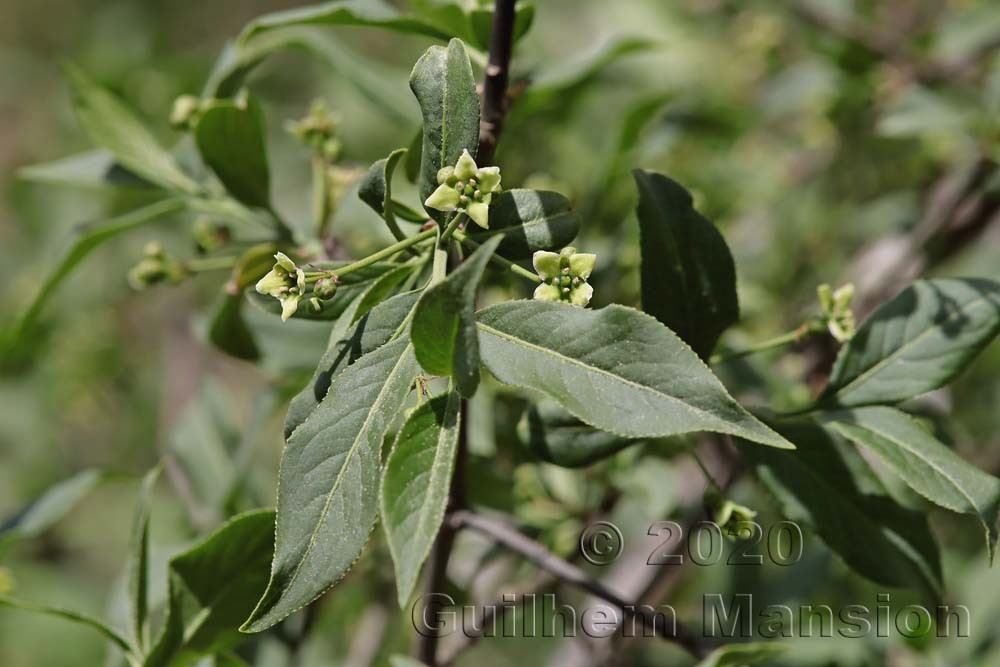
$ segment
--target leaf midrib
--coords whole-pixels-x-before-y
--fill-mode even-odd
[[[894,361],[912,346],[917,344],[923,339],[937,329],[959,315],[967,314],[975,310],[982,304],[988,302],[985,295],[968,302],[939,321],[934,321],[916,336],[860,374],[855,378],[835,391],[834,396],[843,395],[849,392],[850,388],[868,379],[873,375],[879,372],[886,366]]]
[[[623,384],[629,385],[641,390],[676,403],[695,415],[706,417],[713,421],[718,422],[719,418],[711,413],[696,407],[675,396],[664,393],[654,388],[628,379],[601,368],[589,365],[560,353],[550,348],[547,348],[503,332],[481,322],[477,322],[477,326],[481,329],[496,336],[549,355],[562,361],[608,377]]]
[[[975,501],[951,475],[936,465],[921,452],[908,446],[905,442],[867,423],[851,423],[859,428],[866,430],[896,445],[925,463],[954,487],[958,492],[960,496],[964,497],[976,514],[980,517],[982,511]],[[934,501],[925,494],[917,491],[928,500]],[[861,443],[864,446],[869,447]]]
[[[344,462],[340,469],[328,494],[322,511],[310,536],[310,540],[303,554],[297,563],[294,571],[288,581],[283,587],[286,590],[290,589],[297,579],[302,567],[308,558],[319,534],[321,526],[325,521],[334,497],[343,479],[349,463],[357,452],[363,439],[363,434],[367,432],[376,409],[384,400],[388,387],[411,351],[413,343],[408,343],[393,366],[365,418],[344,458]],[[314,438],[323,432],[324,428]]]

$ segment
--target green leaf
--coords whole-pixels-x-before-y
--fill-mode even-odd
[[[658,45],[646,38],[636,37],[628,37],[614,40],[602,45],[593,53],[577,61],[563,61],[550,70],[541,72],[534,76],[532,84],[527,90],[514,108],[517,113],[531,114],[538,111],[539,107],[553,106],[562,108],[576,98],[574,93],[592,81],[609,66],[629,55],[651,50]]]
[[[395,569],[399,606],[405,610],[413,593],[422,565],[428,556],[444,518],[458,444],[461,399],[455,391],[434,398],[410,412],[398,434],[386,462],[382,480],[381,515]]]
[[[392,198],[392,176],[399,161],[405,156],[407,149],[403,148],[394,151],[386,158],[376,161],[359,184],[358,193],[359,197],[377,213],[382,216],[390,231],[397,240],[405,240],[405,235],[399,227],[394,212],[397,205]]]
[[[198,185],[182,171],[170,153],[162,148],[134,114],[120,101],[106,90],[95,83],[77,67],[67,64],[65,69],[71,88],[73,107],[82,127],[95,143],[111,152],[123,166],[154,183],[166,188],[191,194],[198,192]]]
[[[106,241],[120,234],[179,211],[184,208],[183,202],[176,199],[169,199],[132,211],[100,223],[91,223],[78,226],[75,232],[75,238],[69,249],[56,264],[52,271],[41,285],[35,298],[21,317],[15,329],[17,336],[29,334],[46,301],[63,281],[89,253]]]
[[[404,335],[357,360],[335,378],[328,393],[336,400],[324,400],[306,421],[293,432],[285,448],[280,471],[277,510],[276,547],[270,582],[256,609],[241,630],[260,633],[316,599],[339,581],[361,554],[376,519],[382,440],[403,404],[418,371],[409,339]]]
[[[224,651],[247,638],[237,631],[241,623],[253,609],[267,583],[274,544],[274,525],[275,513],[271,510],[257,510],[236,516],[196,545],[170,560],[169,568],[167,617],[156,644],[144,663],[144,667],[164,667],[175,664],[187,664],[197,657]]]
[[[784,436],[796,444],[797,451],[789,453],[762,448],[745,448],[744,453],[756,468],[758,476],[778,500],[786,517],[814,529],[821,539],[857,573],[881,585],[912,588],[936,593],[940,590],[941,572],[938,551],[923,514],[899,506],[889,497],[873,493],[865,479],[858,480],[834,442],[820,426],[809,420],[776,426]]]
[[[423,130],[419,127],[407,151],[406,158],[404,162],[404,173],[407,179],[412,183],[416,184],[419,178],[421,168],[423,144]]]
[[[87,495],[103,481],[108,478],[108,474],[102,471],[92,469],[83,471],[51,487],[39,498],[9,520],[0,525],[0,556],[8,548],[19,541],[36,537],[40,535],[63,518]]]
[[[266,14],[251,21],[240,34],[239,42],[244,44],[262,33],[278,29],[306,25],[339,26],[360,26],[377,27],[404,33],[418,34],[437,39],[447,40],[451,35],[419,17],[404,15],[383,0],[337,0],[330,2]]]
[[[240,102],[216,100],[202,113],[195,130],[195,137],[199,152],[230,194],[244,204],[262,208],[270,208],[270,177],[266,145],[265,122],[259,105],[253,97],[248,94]]]
[[[235,358],[251,361],[259,359],[261,354],[252,332],[246,322],[243,313],[244,303],[243,292],[269,271],[274,262],[274,255],[280,248],[272,243],[262,243],[251,247],[241,256],[232,270],[230,280],[226,285],[219,304],[216,309],[209,327],[209,339],[218,349]]]
[[[352,316],[352,323],[357,321],[381,303],[407,278],[411,276],[419,267],[402,265],[385,273],[375,281],[361,297],[357,310]]]
[[[483,364],[501,382],[542,392],[591,426],[627,437],[659,437],[699,431],[710,431],[734,435],[757,443],[782,448],[793,448],[790,443],[753,417],[732,398],[711,371],[676,335],[650,316],[617,304],[595,311],[561,303],[538,301],[515,301],[491,306],[479,312],[480,345]]]
[[[435,46],[427,50],[414,66],[410,79],[410,86],[419,103],[423,120],[423,143],[421,157],[420,197],[422,202],[437,188],[437,173],[442,167],[455,165],[465,149],[475,156],[478,149],[479,139],[480,105],[469,57],[461,41],[453,38],[447,48]],[[427,208],[429,214],[439,222],[443,220],[443,212]]]
[[[755,643],[732,644],[718,648],[695,667],[743,667],[756,664],[779,657],[788,651],[788,647],[780,644],[759,642]]]
[[[983,525],[990,561],[995,557],[998,536],[996,526],[1000,510],[1000,480],[968,463],[939,441],[917,421],[905,413],[890,407],[868,407],[851,410],[820,413],[820,419],[827,426],[856,444],[868,450],[897,474],[911,488],[932,503],[955,512],[977,516]]]
[[[148,644],[148,619],[149,615],[148,600],[149,558],[149,526],[154,490],[163,465],[159,463],[144,476],[140,490],[136,512],[134,516],[129,558],[127,566],[128,576],[127,584],[130,616],[135,644],[144,653]]]
[[[476,328],[475,302],[477,290],[486,266],[501,241],[501,237],[494,237],[482,245],[457,268],[442,281],[426,289],[414,311],[411,335],[417,360],[428,374],[453,377],[458,392],[465,397],[472,397],[479,385],[479,343]]]
[[[209,340],[218,349],[235,358],[250,361],[258,360],[261,355],[252,333],[245,321],[242,314],[244,301],[242,293],[234,294],[223,293],[212,319],[209,329]]]
[[[370,313],[355,324],[352,318],[361,304],[362,297],[357,298],[336,322],[330,334],[328,345],[310,381],[303,390],[292,399],[286,417],[284,431],[286,439],[308,417],[327,394],[334,378],[358,358],[384,345],[400,332],[411,313],[421,293],[416,291],[394,296],[376,307]]]
[[[488,50],[492,32],[494,13],[494,7],[482,8],[474,7],[468,11],[468,21],[470,25],[470,33],[469,38],[472,45],[484,51]],[[515,9],[515,21],[513,35],[513,39],[515,43],[524,37],[533,24],[535,16],[535,5],[525,2],[520,2]]]
[[[543,460],[564,467],[578,467],[585,466],[607,457],[636,442],[635,440],[595,429],[576,418],[554,401],[543,400],[528,407],[518,425],[518,437],[531,453]]]
[[[943,386],[959,374],[970,361],[1000,333],[1000,283],[992,280],[968,278],[919,280],[873,312],[838,356],[826,390],[820,400],[821,404],[848,407],[899,402]]]
[[[95,630],[105,638],[114,644],[129,658],[131,663],[135,664],[135,654],[133,648],[123,634],[103,622],[88,615],[58,607],[26,601],[6,596],[0,595],[0,606],[23,611],[38,613],[63,619]]]
[[[49,162],[31,165],[18,169],[17,173],[18,177],[30,181],[93,188],[119,187],[124,188],[153,188],[153,184],[121,166],[110,152],[104,149],[95,149]]]
[[[494,235],[500,235],[504,238],[497,250],[498,254],[514,259],[530,258],[536,250],[558,250],[570,244],[580,230],[580,217],[565,197],[557,192],[522,189],[513,189],[504,191],[493,199],[489,212],[490,229],[471,233],[468,237],[480,243]]]
[[[721,333],[739,319],[734,262],[724,239],[714,225],[695,210],[691,196],[682,186],[661,174],[635,169],[634,174],[640,196],[637,212],[641,231],[641,273],[643,310],[657,318],[685,341],[704,359],[710,355]]]

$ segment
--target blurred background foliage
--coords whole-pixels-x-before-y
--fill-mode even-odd
[[[732,349],[791,329],[815,310],[815,285],[851,281],[884,299],[913,277],[897,260],[915,242],[924,259],[918,273],[999,276],[1000,268],[1000,183],[1000,5],[991,0],[677,0],[539,0],[534,26],[516,52],[512,108],[497,158],[507,183],[560,190],[581,210],[585,226],[576,246],[599,253],[595,305],[638,302],[638,249],[631,167],[663,171],[693,191],[698,208],[720,226],[736,258],[743,320],[722,342]],[[206,275],[180,287],[134,293],[124,277],[148,240],[157,239],[180,255],[190,254],[188,228],[174,221],[150,226],[98,249],[49,302],[28,363],[0,377],[0,518],[13,515],[53,484],[89,467],[139,475],[172,448],[188,470],[169,469],[153,515],[155,567],[229,512],[272,503],[285,397],[303,383],[326,342],[323,325],[296,321],[279,331],[269,320],[260,336],[267,354],[259,368],[225,358],[204,342],[205,311],[216,298],[218,279]],[[166,144],[179,139],[166,120],[175,97],[200,90],[220,49],[252,16],[296,5],[292,1],[2,0],[0,31],[0,250],[0,302],[5,322],[24,308],[76,225],[129,209],[149,197],[139,189],[73,185],[24,177],[23,167],[68,156],[90,147],[72,114],[59,62],[70,60],[128,101]],[[309,220],[309,161],[283,127],[319,96],[341,116],[342,164],[360,169],[413,140],[420,114],[407,86],[409,70],[428,40],[371,29],[321,29],[318,52],[289,51],[266,61],[249,82],[267,114],[276,206],[293,222]],[[607,462],[578,472],[528,462],[514,435],[524,402],[506,397],[487,411],[489,385],[473,404],[473,465],[479,502],[511,509],[561,552],[571,553],[581,524],[609,482],[626,497],[612,515],[639,542],[650,522],[671,516],[692,500],[691,485],[701,483],[663,444],[625,451]],[[53,529],[2,554],[20,595],[124,618],[121,577],[136,485],[127,476],[102,484]],[[974,526],[936,513],[934,526],[944,550],[948,600],[973,609],[972,639],[908,643],[899,640],[800,640],[788,665],[997,665],[1000,657],[993,611],[1000,574],[986,568]],[[405,650],[409,637],[393,604],[391,572],[380,543],[327,601],[303,660],[306,665],[356,665],[363,651]],[[874,604],[875,588],[850,573],[812,538],[795,568],[695,568],[671,601],[683,617],[700,614],[701,592],[758,592],[767,603]],[[994,346],[954,385],[920,401],[931,417],[949,415],[942,434],[964,457],[996,475],[1000,470],[1000,348]],[[103,644],[87,631],[46,619],[0,611],[0,664],[13,667],[103,665]],[[750,402],[781,409],[799,405],[810,393],[811,355],[773,354],[724,368],[724,378]],[[368,250],[389,238],[377,218],[349,193],[333,224],[338,241],[348,250]],[[486,640],[458,664],[509,665],[561,648],[552,640]],[[470,537],[454,577],[470,577],[482,562],[505,561]],[[688,664],[672,650],[645,641],[627,664]],[[770,501],[741,482],[735,496],[762,511],[762,524],[778,520]],[[287,645],[268,639],[257,654],[257,665],[285,665]],[[359,647],[359,635],[389,638]]]

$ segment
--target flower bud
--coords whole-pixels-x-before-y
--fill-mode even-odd
[[[325,300],[333,298],[336,293],[338,286],[338,281],[333,275],[319,279],[314,285],[313,290],[316,297]]]
[[[174,129],[181,130],[190,130],[197,122],[201,112],[201,101],[198,97],[191,95],[181,95],[174,101],[169,118],[169,122]]]

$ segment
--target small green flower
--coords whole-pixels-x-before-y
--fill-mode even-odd
[[[855,316],[850,308],[854,295],[854,285],[849,283],[833,291],[828,284],[822,284],[817,289],[817,294],[822,310],[821,320],[836,341],[843,343],[853,338],[856,328]]]
[[[725,497],[715,488],[710,488],[705,492],[704,503],[713,513],[713,522],[732,538],[738,538],[740,534],[739,525],[751,522],[757,516],[757,512],[743,505],[736,503]]]
[[[256,285],[256,292],[279,299],[282,306],[282,321],[287,320],[295,313],[306,290],[306,280],[304,272],[289,258],[284,254],[279,252],[274,255],[276,261],[271,271],[258,281]]]
[[[564,301],[582,307],[589,303],[593,294],[593,288],[587,281],[596,265],[596,254],[577,253],[575,248],[567,247],[559,253],[544,251],[536,251],[533,256],[533,265],[542,282],[534,291],[534,298],[549,301]]]
[[[436,174],[439,186],[425,201],[425,206],[444,212],[462,211],[480,227],[489,228],[489,208],[493,195],[500,192],[501,175],[498,167],[487,167],[479,168],[469,152],[465,150],[455,166],[444,167]]]

